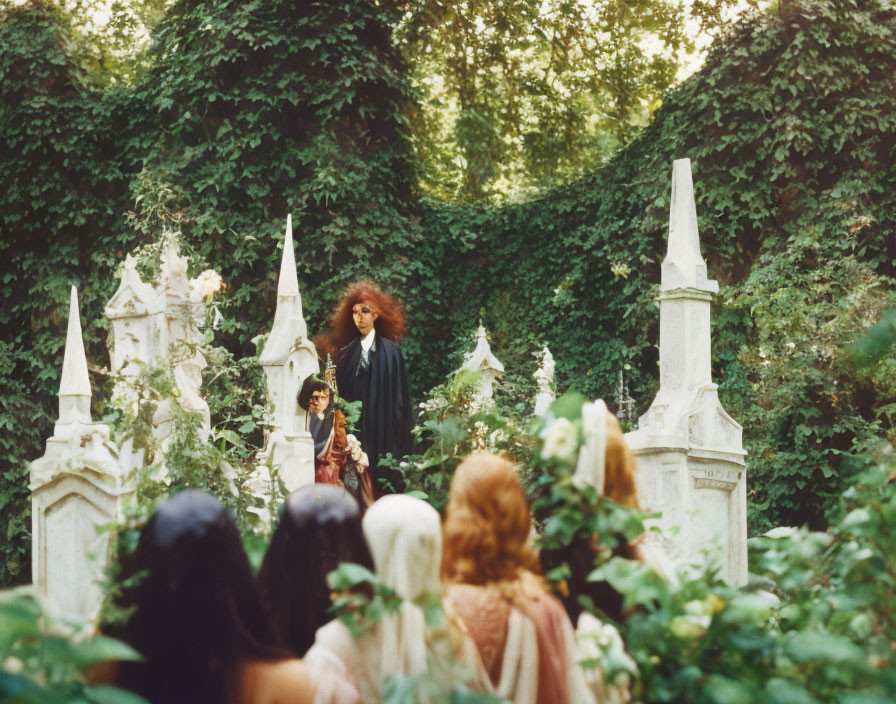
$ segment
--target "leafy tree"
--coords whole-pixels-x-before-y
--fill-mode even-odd
[[[425,187],[439,197],[477,200],[517,195],[576,176],[604,161],[619,145],[630,140],[676,80],[682,59],[696,48],[687,24],[698,24],[702,33],[717,33],[724,25],[724,12],[734,1],[685,3],[680,0],[580,0],[570,1],[501,0],[418,0],[399,4],[406,13],[397,27],[397,38],[410,65],[421,104],[415,127],[418,165]]]

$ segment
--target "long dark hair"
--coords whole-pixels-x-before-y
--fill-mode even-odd
[[[291,494],[283,507],[277,527],[258,576],[259,590],[282,642],[297,656],[302,656],[313,643],[316,630],[332,619],[327,612],[331,602],[326,576],[342,562],[354,562],[373,570],[373,562],[361,528],[360,512],[356,500],[344,490],[327,484],[316,484],[300,488]]]
[[[143,655],[145,662],[122,664],[117,684],[147,698],[152,704],[219,704],[238,701],[240,662],[249,659],[280,659],[290,655],[275,645],[276,639],[261,602],[236,524],[218,500],[199,490],[185,490],[161,504],[145,526],[126,571],[137,584],[124,592],[121,606],[135,609],[131,618],[117,635]]]

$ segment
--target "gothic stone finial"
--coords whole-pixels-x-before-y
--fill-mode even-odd
[[[73,285],[71,289],[67,334],[59,392],[60,406],[59,422],[64,423],[78,421],[87,423],[91,422],[90,413],[90,405],[91,393],[86,356],[84,350],[78,303],[77,288]]]
[[[719,289],[716,281],[707,279],[707,267],[700,250],[698,226],[690,159],[674,160],[667,255],[662,264],[661,291],[690,288],[716,293]]]
[[[288,214],[286,229],[278,286],[278,297],[299,297],[299,289],[293,239],[292,222],[291,214]]]

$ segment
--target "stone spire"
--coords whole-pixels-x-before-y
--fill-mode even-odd
[[[287,223],[279,276],[277,302],[274,319],[271,330],[260,357],[260,362],[263,366],[271,364],[282,364],[286,359],[297,338],[305,339],[307,335],[307,325],[303,315],[301,299],[298,282],[296,261],[294,251],[291,214],[287,219]]]
[[[123,499],[134,491],[133,465],[120,457],[118,449],[110,438],[110,429],[106,424],[90,422],[91,393],[79,314],[77,292],[74,285],[71,290],[70,308],[59,395],[60,413],[52,437],[47,440],[45,454],[30,464],[30,483],[32,507],[32,579],[35,591],[43,597],[66,619],[85,621],[95,618],[103,602],[103,593],[100,584],[108,554],[109,533],[98,534],[98,528],[121,519]]]
[[[91,423],[90,411],[91,393],[86,356],[84,350],[78,303],[77,289],[73,284],[70,296],[70,308],[61,379],[59,391],[59,423],[64,424],[76,422]]]
[[[640,418],[638,429],[625,436],[638,461],[637,478],[639,501],[644,509],[662,514],[659,523],[663,533],[662,548],[673,562],[683,564],[704,559],[709,552],[719,554],[723,577],[736,585],[747,581],[746,537],[746,473],[741,426],[722,408],[711,374],[711,302],[719,284],[707,278],[706,263],[701,255],[690,160],[684,159],[674,161],[668,251],[663,263],[659,296],[660,310],[660,388],[648,411]]]
[[[280,478],[290,491],[314,480],[314,461],[313,440],[305,428],[306,413],[295,402],[302,383],[310,375],[320,372],[317,352],[307,333],[307,325],[303,315],[294,250],[291,215],[288,216],[279,277],[277,300],[273,323],[259,358],[266,376],[266,395],[273,422],[261,458],[262,465],[269,463],[280,467]],[[267,466],[262,466],[259,470],[262,484]]]
[[[707,279],[707,267],[700,251],[699,235],[690,159],[685,158],[673,161],[673,171],[669,229],[667,254],[662,264],[661,283],[661,291],[692,288],[713,293],[718,293],[718,282]]]
[[[295,299],[299,307],[299,313],[301,316],[301,302],[297,274],[297,269],[294,250],[291,213],[287,218],[286,231],[278,285],[278,299],[286,297],[291,297]]]

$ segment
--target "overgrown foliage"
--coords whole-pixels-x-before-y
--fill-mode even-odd
[[[1,313],[3,434],[0,500],[3,540],[0,582],[28,579],[27,459],[37,457],[52,428],[65,328],[64,303],[70,282],[79,283],[87,349],[95,391],[103,385],[106,360],[102,308],[115,289],[117,264],[133,248],[156,240],[161,227],[180,228],[185,244],[224,275],[230,296],[222,304],[224,341],[234,359],[254,354],[252,342],[272,321],[284,219],[289,210],[296,216],[301,285],[312,330],[319,328],[345,282],[367,275],[398,289],[421,269],[407,254],[420,238],[414,218],[402,72],[382,11],[365,3],[175,2],[156,31],[146,69],[131,81],[109,83],[107,74],[86,70],[81,41],[66,12],[52,3],[36,0],[22,5],[3,4],[0,20],[0,181],[6,190],[0,216],[5,267],[0,281],[5,304]]]
[[[475,311],[485,307],[493,348],[506,367],[528,378],[535,366],[530,353],[547,342],[556,360],[559,389],[571,386],[590,396],[611,397],[620,369],[631,366],[630,387],[643,413],[656,391],[658,312],[654,300],[667,227],[671,161],[686,156],[692,159],[701,237],[710,273],[722,286],[713,315],[713,371],[724,405],[744,427],[750,467],[749,482],[753,529],[805,523],[820,527],[848,479],[844,462],[858,441],[880,431],[893,435],[891,358],[885,355],[858,371],[843,350],[896,302],[893,192],[896,96],[890,77],[896,66],[896,14],[884,2],[792,2],[741,24],[731,39],[716,46],[703,70],[672,92],[638,139],[594,174],[523,204],[499,209],[432,205],[423,223],[437,262],[452,248],[464,252],[463,267],[445,268],[431,295],[449,319],[421,314],[425,328],[449,332],[475,327]]]
[[[88,684],[84,673],[89,666],[112,660],[125,661],[139,659],[140,655],[130,647],[113,639],[96,635],[78,635],[71,625],[61,623],[47,613],[28,587],[0,592],[0,701],[30,704],[145,704],[145,700],[137,695],[103,684]]]
[[[532,419],[521,415],[520,410],[528,416],[529,404],[520,404],[523,408],[509,407],[505,395],[499,394],[496,400],[481,398],[477,393],[480,381],[478,372],[460,370],[449,377],[448,381],[431,389],[426,400],[419,404],[418,422],[412,431],[418,444],[426,449],[423,454],[410,456],[395,463],[405,479],[406,491],[416,492],[439,510],[447,503],[451,480],[458,465],[463,458],[475,451],[488,451],[511,457],[525,466],[532,449],[531,440],[527,432]]]
[[[611,396],[620,368],[631,366],[630,389],[644,411],[656,390],[657,310],[653,300],[664,248],[671,160],[687,155],[693,160],[701,234],[710,272],[723,286],[714,315],[714,373],[727,409],[746,427],[753,527],[808,522],[820,528],[848,480],[848,458],[857,443],[877,432],[892,434],[894,379],[887,354],[858,370],[847,363],[843,350],[894,301],[894,173],[896,17],[883,0],[801,0],[749,18],[713,50],[704,69],[668,95],[649,126],[603,168],[524,203],[500,208],[421,201],[417,195],[411,136],[414,108],[405,66],[390,36],[395,4],[209,0],[175,1],[127,80],[116,80],[54,3],[36,0],[23,4],[3,3],[0,19],[0,246],[5,264],[0,277],[0,424],[0,583],[27,579],[29,522],[26,460],[39,456],[53,425],[69,283],[78,282],[96,401],[102,403],[106,358],[101,308],[114,291],[116,265],[132,248],[156,239],[161,225],[178,225],[186,240],[228,283],[221,343],[237,361],[253,355],[252,341],[272,320],[284,216],[294,213],[301,286],[310,330],[319,331],[344,282],[370,275],[407,302],[410,326],[402,346],[415,396],[438,383],[459,363],[458,341],[474,329],[481,314],[519,396],[532,395],[533,352],[547,342],[555,356],[560,390],[574,386],[589,396]]]
[[[853,460],[854,486],[842,495],[827,532],[812,532],[806,528],[780,528],[749,541],[752,582],[742,589],[723,583],[712,564],[702,569],[679,572],[675,579],[665,580],[646,564],[611,556],[615,538],[631,541],[644,532],[644,515],[598,496],[592,487],[573,481],[577,450],[582,444],[579,409],[584,398],[569,395],[558,400],[546,418],[547,427],[539,434],[545,438],[536,456],[541,493],[533,508],[550,516],[544,525],[540,540],[544,548],[573,545],[577,540],[595,541],[593,580],[606,580],[624,596],[625,619],[619,625],[625,645],[638,667],[631,694],[636,702],[705,702],[735,704],[761,701],[782,704],[830,702],[885,702],[896,696],[896,658],[894,654],[893,593],[896,565],[891,558],[896,507],[896,454],[891,444],[877,439]],[[549,439],[558,420],[579,429],[567,444],[571,452],[559,452]],[[600,668],[609,675],[621,669],[608,650]],[[582,605],[606,620],[600,605],[581,596]],[[560,583],[565,576],[561,566],[548,575]]]

